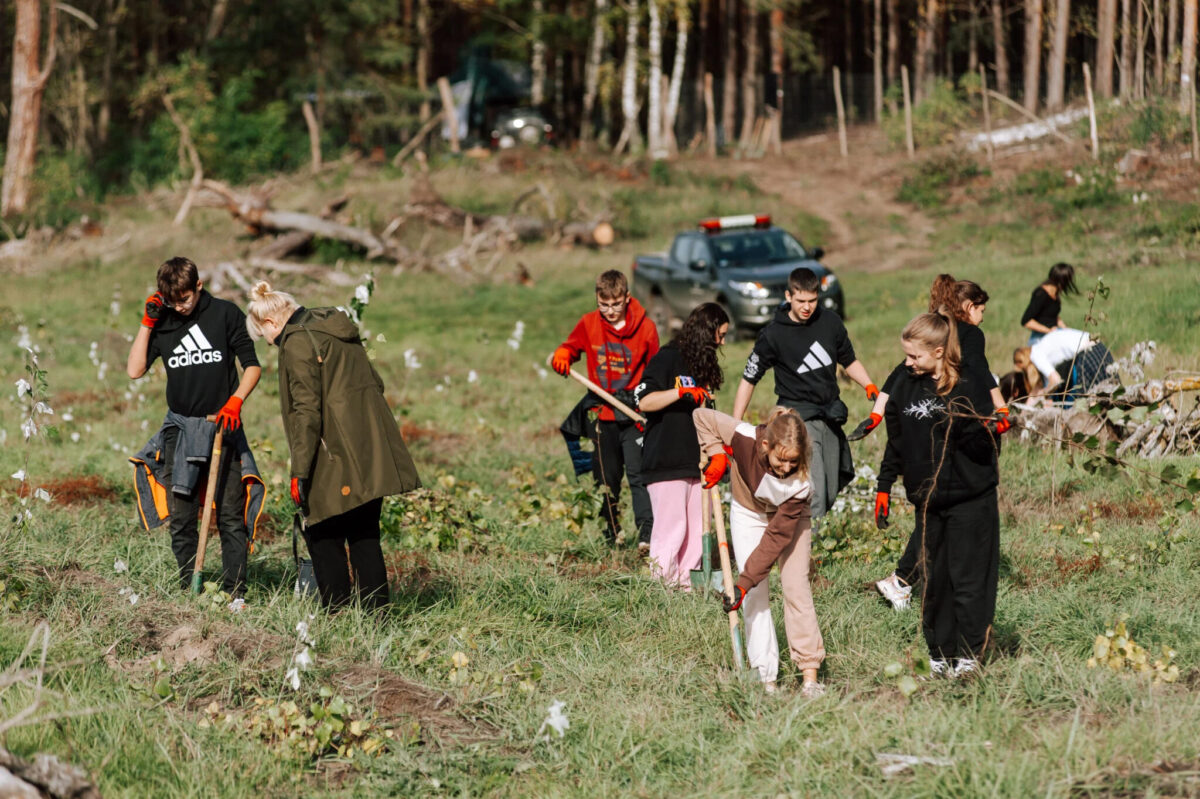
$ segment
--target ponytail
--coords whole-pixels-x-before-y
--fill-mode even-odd
[[[773,450],[780,449],[798,453],[798,463],[797,473],[802,480],[809,480],[809,463],[811,456],[811,445],[806,427],[800,415],[793,409],[777,405],[768,413],[762,440]]]
[[[939,307],[954,309],[959,303],[956,288],[957,281],[951,274],[942,273],[937,276],[931,285],[930,292],[929,313],[936,313]]]
[[[936,311],[919,315],[908,323],[902,333],[902,340],[912,342],[930,351],[942,348],[943,352],[941,375],[937,380],[936,392],[943,397],[950,392],[959,381],[961,374],[961,351],[957,331],[957,323],[946,306],[939,306]]]

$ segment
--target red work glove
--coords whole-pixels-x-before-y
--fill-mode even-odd
[[[215,422],[222,430],[231,431],[238,429],[241,425],[240,412],[243,402],[243,400],[235,395],[230,397],[225,404],[216,415]]]
[[[711,397],[708,391],[702,387],[688,387],[680,386],[678,389],[678,396],[682,399],[690,399],[693,404],[698,407],[702,407],[706,401],[710,399]]]
[[[886,529],[888,526],[888,519],[890,507],[890,494],[886,492],[877,492],[875,503],[875,522],[878,529]]]
[[[999,435],[1004,433],[1011,429],[1012,425],[1009,419],[1009,410],[1006,406],[996,409],[993,425],[994,432]]]
[[[551,365],[554,371],[563,377],[567,377],[570,371],[572,360],[572,353],[567,347],[559,347],[555,352],[551,361]]]
[[[741,587],[735,584],[733,588],[734,599],[731,599],[728,595],[722,594],[722,604],[726,613],[734,612],[740,608],[744,600],[746,593]]]
[[[873,383],[869,383],[865,388],[866,396],[868,400],[874,402],[878,397],[880,392],[877,386]]]
[[[161,292],[156,292],[148,297],[145,304],[144,315],[141,322],[142,326],[153,329],[157,324],[161,317],[166,305],[165,299]]]
[[[882,420],[882,415],[872,412],[867,419],[862,421],[851,433],[847,435],[847,440],[852,441],[856,441],[861,439],[871,432],[879,425]]]
[[[723,451],[711,456],[709,461],[703,472],[704,480],[704,488],[709,489],[717,485],[724,475],[728,468],[728,457]]]
[[[290,494],[293,501],[297,506],[302,508],[307,505],[308,493],[308,481],[306,478],[292,477],[290,485]]]

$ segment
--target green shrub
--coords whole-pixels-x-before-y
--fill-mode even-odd
[[[968,100],[968,84],[961,82],[958,88],[950,81],[943,80],[935,82],[929,94],[913,107],[912,113],[914,141],[917,147],[930,146],[951,142],[955,134],[971,122],[974,112]],[[884,112],[883,128],[890,144],[896,147],[905,147],[905,125],[902,105],[903,99],[895,86],[889,90],[889,97],[897,110],[895,114]]]
[[[964,153],[955,151],[948,154],[934,156],[923,160],[914,165],[910,174],[904,178],[897,197],[900,201],[909,203],[925,208],[941,207],[949,197],[949,190],[962,182],[987,173],[974,159]]]

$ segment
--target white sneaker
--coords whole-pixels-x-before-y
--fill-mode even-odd
[[[771,695],[778,693],[778,689],[776,681],[772,680],[763,683],[763,687],[766,694]]]
[[[930,671],[930,677],[937,677],[946,676],[951,670],[949,662],[944,659],[930,659],[929,663]]]
[[[885,579],[875,582],[875,586],[881,595],[890,602],[896,611],[909,609],[912,591],[912,587],[904,583],[894,572]]]
[[[972,658],[958,658],[951,674],[951,678],[957,678],[969,675],[978,671],[979,666],[978,661]]]
[[[804,682],[801,689],[800,693],[803,698],[810,699],[815,699],[823,696],[826,690],[825,686],[821,683],[817,682]]]

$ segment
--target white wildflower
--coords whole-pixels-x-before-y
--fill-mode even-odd
[[[23,378],[16,380],[17,395],[18,399],[23,397],[26,394],[32,394],[32,389],[30,383]]]
[[[120,315],[120,304],[117,300],[113,300],[110,304],[110,309],[111,315],[116,316]]]
[[[127,563],[120,559],[114,559],[113,569],[115,573],[123,573],[128,572],[128,567]]]
[[[533,366],[534,369],[540,379],[544,379],[548,377],[549,373],[545,368],[540,365],[535,363]]]
[[[18,337],[17,346],[26,350],[29,351],[32,345],[32,340],[27,326],[22,325],[18,327],[19,339]]]
[[[299,670],[294,666],[286,672],[285,677],[289,682],[293,690],[299,691],[300,687],[300,683]]]
[[[444,385],[438,384],[434,386],[435,393],[436,392],[443,392],[445,389]]]
[[[26,419],[21,422],[21,429],[25,440],[28,440],[37,433],[38,427],[31,417]]]
[[[375,341],[380,344],[387,343],[384,333],[380,333],[375,336]]]
[[[77,432],[72,432],[70,438],[73,443],[78,443],[80,440],[80,434]]]
[[[362,304],[365,305],[369,304],[370,298],[370,293],[366,285],[358,285],[355,290],[355,299]]]
[[[33,519],[33,515],[30,510],[26,509],[23,513],[25,521],[30,521]]]
[[[118,591],[118,595],[122,596],[126,596],[127,594],[131,593],[132,589],[128,587],[124,587]]]
[[[295,655],[293,659],[294,664],[301,669],[306,670],[312,665],[313,661],[308,647],[305,647],[302,651]]]
[[[33,412],[44,415],[53,415],[54,411],[47,405],[43,402],[40,401],[35,403]]]
[[[10,476],[19,481],[24,481],[26,477],[26,471],[22,468]]]
[[[233,600],[228,604],[228,608],[231,613],[238,613],[242,611],[245,606],[245,600],[240,597]]]
[[[417,369],[422,367],[415,350],[410,348],[406,350],[403,355],[406,368],[411,369]]]
[[[51,495],[43,488],[39,487],[34,493],[35,498],[48,503],[51,499]]]
[[[107,362],[101,362],[99,366],[97,374],[97,381],[104,381],[105,379],[108,368]]]
[[[135,605],[140,599],[140,595],[136,593],[131,593],[128,598],[131,605]]]
[[[311,638],[310,626],[307,621],[301,620],[295,627],[299,641],[302,643],[310,645],[315,645],[315,641]]]
[[[566,704],[561,701],[556,700],[548,707],[548,714],[538,731],[538,735],[541,736],[543,732],[549,728],[556,732],[560,738],[564,736],[566,731],[570,725],[569,720],[563,712]],[[549,735],[548,731],[542,740],[549,740]]]
[[[64,422],[69,422],[74,420],[74,415],[70,411],[62,413],[62,418]]]

